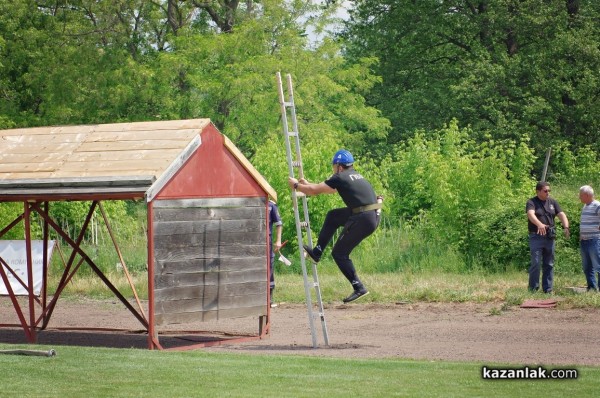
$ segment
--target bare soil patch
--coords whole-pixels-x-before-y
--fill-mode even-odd
[[[415,303],[382,305],[377,304],[328,305],[324,309],[330,345],[324,344],[320,319],[316,319],[314,324],[317,335],[317,349],[313,347],[306,306],[298,304],[281,304],[271,311],[271,332],[269,338],[238,344],[227,344],[203,349],[214,352],[235,352],[357,358],[404,358],[428,360],[492,362],[529,365],[600,365],[600,351],[595,348],[600,337],[600,315],[597,309],[526,309],[515,307],[500,311],[497,304],[459,304]],[[107,334],[78,331],[57,331],[56,328],[77,326],[126,329],[132,331],[143,329],[137,320],[117,301],[60,300],[47,329],[39,334],[39,344],[46,344],[147,348],[146,333],[124,332]],[[254,333],[258,330],[256,317],[186,325],[186,330],[208,330],[231,331],[235,333]],[[6,297],[0,297],[0,325],[19,323],[12,305]],[[2,327],[0,331],[0,343],[26,343],[22,329]],[[161,341],[168,345],[170,337],[161,335]],[[195,336],[197,342],[203,337]]]

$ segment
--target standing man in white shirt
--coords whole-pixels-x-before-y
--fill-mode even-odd
[[[584,274],[586,278],[588,291],[598,291],[599,284],[598,279],[600,272],[600,202],[594,199],[594,191],[590,185],[585,185],[580,188],[579,195],[580,200],[584,205],[581,212],[580,229],[580,251],[582,259],[582,266]]]

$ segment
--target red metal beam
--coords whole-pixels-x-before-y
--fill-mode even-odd
[[[37,342],[37,337],[35,329],[35,311],[33,277],[33,265],[32,254],[31,239],[30,208],[27,202],[24,202],[24,215],[25,235],[26,255],[26,259],[28,275],[28,286],[27,290],[28,292],[29,314],[29,326],[32,338],[34,343]]]
[[[147,205],[147,228],[148,272],[148,302],[149,312],[148,335],[148,348],[151,349],[157,348],[162,349],[159,343],[155,328],[154,287],[154,276],[155,272],[154,265],[154,242],[153,238],[154,234],[153,221],[153,216],[154,212],[153,207],[153,202],[149,202]]]
[[[43,261],[42,265],[43,269],[42,279],[42,313],[44,313],[46,308],[47,302],[48,265],[48,253],[49,231],[48,224],[44,219],[43,228]],[[49,215],[49,202],[45,201],[44,204],[44,212]],[[45,319],[44,324],[48,323]]]
[[[71,201],[89,201],[112,200],[136,200],[143,199],[145,193],[137,191],[133,191],[129,192],[116,192],[75,194],[71,193],[57,194],[46,193],[42,194],[10,195],[4,195],[0,194],[0,202],[12,202],[33,201],[37,202],[56,201],[62,201],[66,200]]]
[[[9,231],[20,222],[23,218],[23,214],[21,214],[6,227],[0,231],[0,238]]]
[[[269,231],[269,215],[270,217],[269,208],[269,201],[266,197],[265,206],[265,217],[266,229],[265,227],[266,235],[265,239],[267,243],[266,247],[267,269],[267,276],[266,280],[267,284],[267,312],[266,319],[263,319],[263,316],[259,317],[259,334],[261,337],[264,333],[268,334],[270,329],[271,297],[270,291],[271,287],[270,285],[271,271],[271,254],[270,256],[272,242],[270,238],[270,232],[273,233],[273,231]],[[262,328],[264,323],[264,329]]]
[[[7,275],[4,269],[4,265],[5,266],[10,269],[7,264],[4,260],[0,258],[0,275],[7,289],[8,294],[11,300],[16,313],[18,317],[27,339],[30,343],[34,343],[34,337],[29,329],[28,325],[22,310],[17,300]]]
[[[45,221],[50,224],[55,231],[65,239],[73,249],[55,293],[47,308],[44,308],[44,317],[45,321],[43,327],[45,328],[51,316],[60,295],[70,278],[68,275],[77,253],[76,248],[79,248],[92,216],[97,203],[94,201],[91,205],[76,242],[72,241],[70,237],[50,218],[49,214],[45,213],[38,205],[37,203],[31,203],[31,205]],[[72,275],[74,275],[75,269]]]
[[[81,249],[80,244],[84,233],[87,228],[97,202],[93,202],[90,209],[90,213],[87,216],[77,241],[75,242],[48,216],[50,215],[44,213],[36,203],[32,203],[31,206],[53,227],[74,250],[68,263],[72,263],[75,254],[79,254],[105,284],[115,295],[140,322],[144,327],[148,327],[148,322],[135,309],[111,282],[106,277],[99,268],[87,254]],[[57,292],[50,303],[50,306],[54,307],[60,293],[57,288]],[[64,288],[64,284],[61,287],[60,291]]]
[[[238,343],[242,343],[261,339],[261,336],[245,336],[241,337],[221,340],[216,340],[210,341],[189,345],[170,348],[164,349],[166,351],[183,351],[195,349],[199,348],[215,346],[227,344]]]
[[[140,313],[147,323],[147,319],[142,306],[127,266],[120,250],[116,239],[111,228],[109,220],[101,202],[99,202],[99,208],[112,241],[115,249],[117,253],[124,272],[134,295]]]

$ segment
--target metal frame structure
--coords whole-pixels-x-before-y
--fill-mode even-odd
[[[46,328],[57,302],[66,286],[84,262],[88,264],[96,274],[125,306],[140,322],[144,328],[148,328],[148,322],[137,293],[127,270],[126,274],[138,305],[138,309],[134,308],[129,302],[109,280],[81,246],[84,237],[95,209],[99,207],[118,254],[122,260],[122,255],[115,240],[110,225],[100,201],[93,200],[77,237],[74,241],[51,217],[49,213],[49,202],[30,202],[24,201],[24,212],[0,232],[0,239],[21,221],[24,221],[28,278],[27,284],[21,280],[7,263],[1,257],[0,275],[8,291],[11,300],[27,339],[31,343],[37,343],[37,332]],[[48,302],[47,270],[47,252],[50,228],[58,235],[73,249],[66,265],[56,289],[51,298]],[[35,211],[43,220],[43,240],[44,244],[43,265],[43,280],[41,298],[35,295],[33,289],[33,266],[31,246],[31,216]],[[28,320],[8,281],[8,275],[5,269],[13,275],[28,292]],[[77,254],[81,258],[76,262]],[[125,271],[127,266],[122,262]],[[36,309],[36,303],[39,308],[39,313]]]

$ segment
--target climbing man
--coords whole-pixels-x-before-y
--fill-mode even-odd
[[[351,302],[370,293],[358,277],[353,263],[349,256],[353,249],[363,240],[375,231],[379,223],[382,197],[377,197],[370,182],[354,169],[354,158],[349,151],[342,149],[335,153],[332,162],[333,175],[321,183],[311,183],[302,177],[299,181],[291,176],[288,181],[290,187],[307,195],[331,194],[338,193],[347,207],[330,210],[327,214],[316,245],[313,249],[305,245],[304,249],[315,263],[319,262],[324,251],[337,229],[343,227],[342,231],[332,249],[332,255],[341,272],[349,281],[353,288],[352,294],[342,300],[346,303]]]

